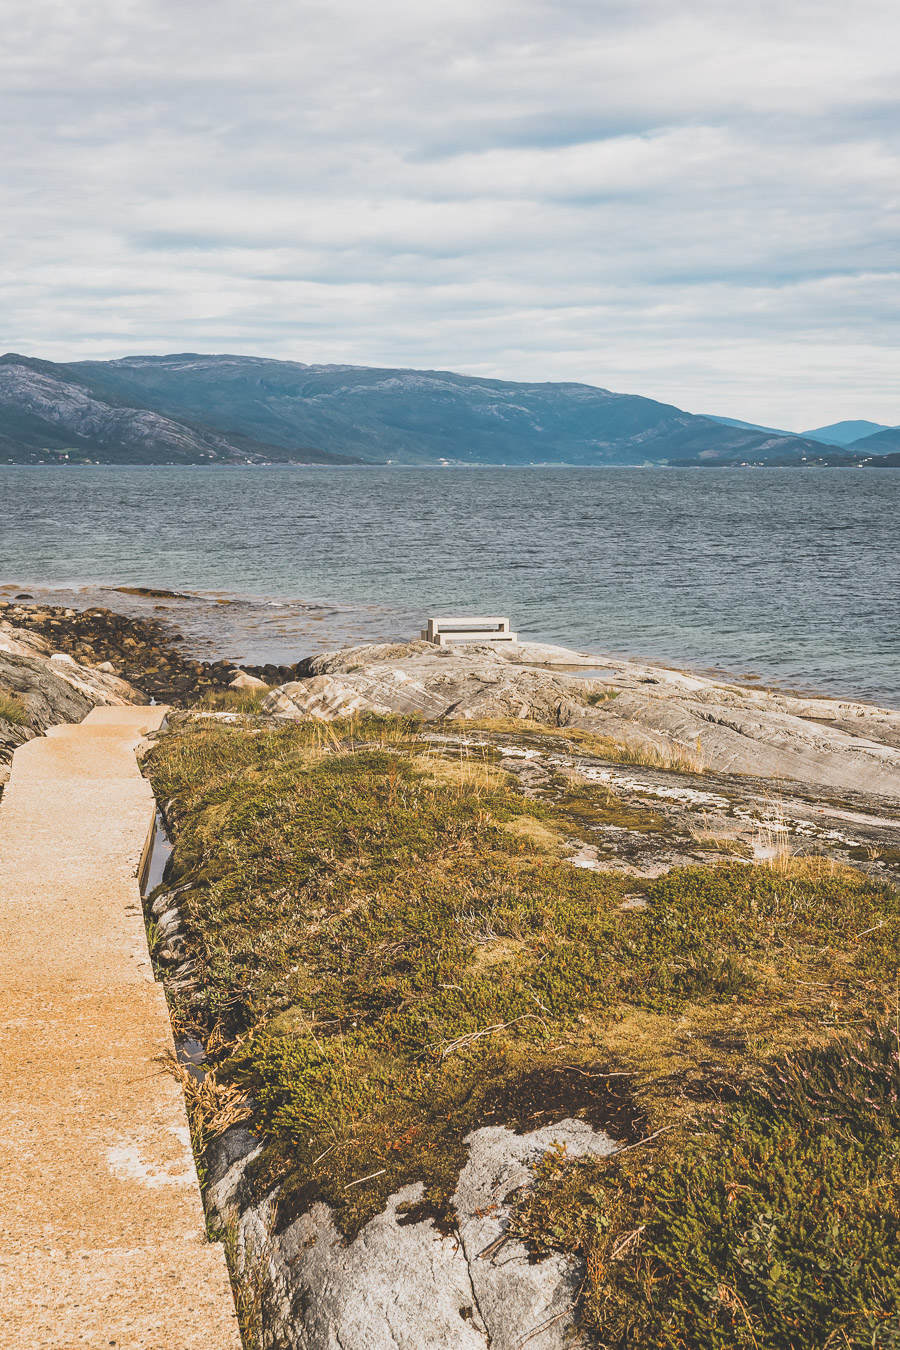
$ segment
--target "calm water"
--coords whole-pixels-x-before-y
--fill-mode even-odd
[[[410,635],[430,612],[508,613],[520,634],[595,651],[658,658],[673,664],[757,674],[765,680],[900,703],[900,562],[898,556],[900,472],[847,470],[333,469],[5,468],[1,470],[0,582],[42,598],[51,587],[58,598],[176,617],[195,650],[239,659],[285,661],[345,641]],[[194,592],[192,599],[144,602],[98,589],[131,584]]]

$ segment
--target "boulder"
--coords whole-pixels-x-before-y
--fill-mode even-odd
[[[242,670],[229,684],[228,688],[239,690],[257,690],[268,689],[269,685],[263,680]]]

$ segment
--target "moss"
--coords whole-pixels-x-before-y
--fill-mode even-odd
[[[402,1184],[424,1182],[426,1211],[446,1221],[469,1130],[482,1123],[534,1124],[595,1110],[627,1133],[720,1098],[751,1053],[764,1056],[802,1036],[818,1037],[884,1003],[900,970],[900,903],[894,892],[849,873],[809,877],[735,863],[672,872],[646,888],[647,909],[621,908],[632,879],[574,868],[559,857],[559,840],[576,828],[578,811],[616,809],[579,790],[552,808],[524,799],[514,781],[487,762],[434,759],[413,720],[369,718],[355,722],[271,728],[200,722],[163,737],[149,759],[150,774],[177,835],[170,883],[186,886],[178,900],[199,987],[176,1004],[180,1020],[227,1043],[215,1062],[218,1080],[253,1093],[256,1127],[266,1145],[254,1168],[260,1190],[280,1182],[281,1223],[317,1197],[329,1201],[345,1234],[355,1232]],[[541,1092],[561,1076],[572,1086],[543,1106]],[[631,1075],[596,1092],[599,1071]],[[745,1042],[733,1040],[736,1016],[746,1028]],[[531,1115],[515,1105],[531,1093]]]
[[[589,706],[596,706],[601,703],[613,700],[619,696],[620,691],[609,688],[601,691],[590,693],[586,696],[586,701]]]
[[[893,867],[900,865],[900,848],[894,848],[887,846],[855,846],[847,850],[848,856],[855,861],[866,863],[878,862]]]
[[[560,811],[578,824],[590,830],[609,825],[641,833],[672,834],[672,824],[664,816],[653,810],[630,806],[608,788],[602,785],[585,785],[567,789],[557,799],[555,803]]]

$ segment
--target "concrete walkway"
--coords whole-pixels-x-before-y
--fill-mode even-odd
[[[171,1069],[174,1050],[164,992],[153,980],[143,922],[137,875],[155,813],[151,789],[138,770],[135,748],[143,734],[160,726],[165,709],[130,706],[95,708],[81,724],[61,726],[17,749],[0,811],[0,1345],[12,1350],[239,1350],[240,1342],[222,1246],[208,1243],[181,1088]]]

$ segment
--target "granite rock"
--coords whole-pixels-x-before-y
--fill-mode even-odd
[[[22,722],[10,722],[0,719],[0,761],[8,760],[15,748],[55,724],[79,722],[97,705],[148,704],[147,696],[116,676],[81,665],[66,654],[53,652],[47,643],[34,635],[0,622],[0,691],[14,696],[24,715]]]

